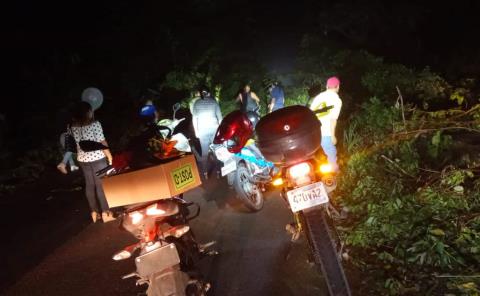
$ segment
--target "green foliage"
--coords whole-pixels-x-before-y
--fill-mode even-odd
[[[362,105],[362,109],[354,118],[344,132],[345,146],[349,154],[340,178],[337,198],[349,209],[350,217],[339,227],[356,265],[360,268],[379,275],[374,286],[365,287],[374,295],[395,295],[408,294],[423,295],[447,290],[460,295],[476,295],[479,287],[471,281],[464,280],[454,284],[450,281],[437,278],[434,274],[457,274],[468,275],[476,272],[480,262],[480,186],[480,178],[471,170],[446,164],[440,172],[429,168],[429,159],[444,165],[451,157],[449,153],[454,142],[452,134],[439,129],[433,129],[419,137],[412,137],[402,128],[395,128],[403,125],[399,110],[384,103],[377,98],[373,98]],[[405,119],[410,130],[426,124],[425,117],[419,117],[410,111]],[[442,123],[449,123],[459,113],[444,111]],[[470,120],[473,112],[469,112],[466,121]]]
[[[54,167],[56,164],[56,162],[61,155],[58,148],[54,145],[50,145],[44,144],[40,148],[28,151],[23,157],[19,158],[18,162],[18,166],[13,170],[12,177],[28,182],[34,181],[40,177],[48,166]]]

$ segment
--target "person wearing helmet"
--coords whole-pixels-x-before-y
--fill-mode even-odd
[[[269,110],[269,113],[275,111],[284,107],[285,98],[284,91],[282,87],[278,82],[279,81],[274,81],[276,82],[273,82],[269,89],[270,97],[270,101],[268,106]]]
[[[336,145],[337,141],[336,134],[336,128],[337,122],[342,106],[342,101],[338,94],[340,86],[340,80],[336,77],[330,77],[327,81],[326,86],[326,90],[317,95],[313,100],[309,108],[314,111],[328,107],[332,107],[324,112],[316,114],[321,123],[321,145],[327,157],[329,162],[333,167],[336,172],[338,170]]]
[[[200,99],[196,100],[192,109],[192,120],[195,133],[200,142],[201,148],[200,165],[205,179],[208,179],[208,161],[209,147],[212,142],[218,127],[222,119],[222,114],[218,102],[213,97],[206,87],[200,89]]]
[[[240,107],[241,111],[246,112],[252,111],[254,112],[258,112],[259,108],[260,99],[258,97],[251,89],[249,84],[245,84],[242,90],[238,95],[236,101],[240,103]]]

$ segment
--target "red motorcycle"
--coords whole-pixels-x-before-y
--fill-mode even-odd
[[[320,124],[313,111],[303,106],[289,106],[271,113],[261,119],[256,128],[258,147],[267,160],[273,162],[281,171],[272,181],[273,185],[282,187],[281,194],[294,214],[294,224],[290,226],[294,240],[302,233],[306,235],[307,241],[315,263],[319,268],[326,280],[330,295],[338,296],[351,295],[350,289],[332,235],[334,231],[330,225],[332,221],[328,215],[330,194],[336,187],[335,176],[331,166],[326,161],[320,145],[321,137]],[[315,112],[325,112],[325,108]]]
[[[123,277],[123,279],[137,277],[136,285],[147,284],[146,294],[150,296],[169,296],[176,295],[181,296],[188,295],[195,296],[206,295],[211,283],[206,282],[197,269],[197,262],[206,255],[214,255],[218,253],[207,250],[214,242],[203,244],[198,244],[188,222],[199,216],[200,210],[198,204],[187,202],[183,199],[183,194],[168,198],[126,206],[120,217],[121,221],[120,227],[129,232],[137,238],[138,242],[125,248],[113,256],[113,260],[123,260],[135,256],[136,271]],[[173,148],[176,143],[167,137],[161,139],[160,150],[141,158],[145,160],[137,165],[145,166],[149,161],[159,164],[182,157],[182,154]],[[130,170],[136,156],[133,150],[114,155],[113,164],[97,172],[98,176],[110,176]],[[193,171],[187,172],[182,172],[181,178],[192,178]],[[190,207],[197,207],[191,216]],[[153,127],[161,131],[163,127]],[[162,135],[155,132],[153,134]]]

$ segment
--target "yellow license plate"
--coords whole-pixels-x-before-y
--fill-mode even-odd
[[[195,177],[193,173],[192,166],[192,164],[186,164],[181,167],[176,169],[171,172],[171,177],[176,190],[179,190],[189,185],[190,184],[195,182]]]

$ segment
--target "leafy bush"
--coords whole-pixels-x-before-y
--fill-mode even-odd
[[[345,131],[344,136],[349,155],[341,177],[337,198],[350,212],[349,219],[339,227],[352,254],[354,264],[363,271],[375,274],[376,279],[369,278],[365,287],[372,294],[390,295],[411,294],[417,295],[434,294],[447,291],[464,295],[478,295],[478,287],[470,278],[459,278],[441,277],[446,274],[465,276],[474,275],[480,265],[480,197],[479,188],[480,178],[471,169],[454,166],[443,160],[452,160],[450,153],[453,133],[448,134],[443,131],[457,126],[468,125],[473,117],[472,112],[460,119],[456,113],[443,112],[443,122],[428,121],[413,111],[408,114],[404,124],[401,119],[401,111],[384,103],[373,97],[369,102],[362,105],[362,109]],[[408,125],[408,130],[418,130],[414,134],[402,128],[394,127]],[[436,124],[434,129],[430,124]]]

